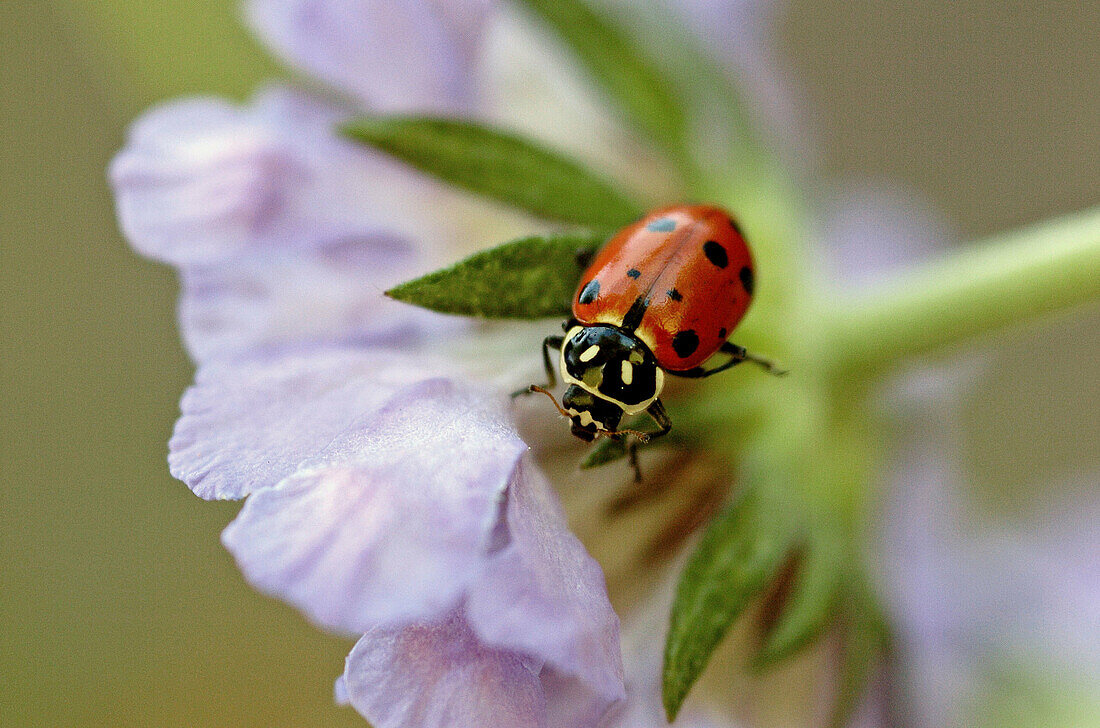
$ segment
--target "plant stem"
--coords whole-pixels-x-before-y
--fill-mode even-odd
[[[829,307],[822,331],[822,347],[832,353],[830,364],[837,375],[854,369],[879,369],[901,359],[949,347],[982,334],[1100,298],[1100,206],[1083,212],[994,236],[937,262],[899,275],[876,286],[857,300]]]

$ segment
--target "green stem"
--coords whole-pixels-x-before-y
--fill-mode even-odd
[[[857,369],[879,369],[904,358],[943,349],[991,331],[1100,298],[1100,206],[1086,211],[995,236],[938,262],[903,273],[876,286],[858,301],[831,306],[823,330],[822,348],[832,352],[830,363],[838,375]]]

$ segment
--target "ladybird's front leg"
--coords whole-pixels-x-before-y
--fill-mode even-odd
[[[634,477],[634,483],[639,484],[643,481],[638,458],[638,441],[632,438],[627,445],[627,452],[629,464],[632,469]]]
[[[650,433],[644,433],[646,437],[642,442],[648,443],[655,439],[667,434],[672,429],[672,421],[660,400],[656,399],[646,411],[658,426],[658,431]],[[636,439],[630,439],[626,447],[630,465],[634,474],[634,482],[639,484],[643,481],[637,453],[640,441]],[[616,439],[623,437],[618,435]]]
[[[541,348],[544,366],[547,377],[547,383],[542,387],[545,389],[552,389],[556,384],[556,377],[554,371],[554,363],[550,356],[550,352],[552,348],[559,351],[564,344],[564,337],[559,335],[552,335],[545,338]],[[532,385],[532,387],[525,388],[511,393],[513,398],[533,392]]]
[[[649,407],[646,411],[653,419],[660,429],[656,432],[649,434],[649,442],[665,435],[672,429],[672,421],[664,407],[660,399],[656,399]]]

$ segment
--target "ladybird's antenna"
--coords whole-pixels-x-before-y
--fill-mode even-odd
[[[613,431],[602,430],[596,433],[596,437],[609,436],[632,435],[639,439],[643,444],[649,441],[650,434],[641,431],[629,429]],[[547,396],[562,416],[567,419],[571,419],[571,415],[565,410],[551,392],[545,388],[538,385],[529,385],[528,392],[536,393],[541,393]]]
[[[547,396],[558,410],[562,417],[569,419],[570,417],[569,413],[560,405],[552,393],[545,388],[537,385],[530,385],[528,389],[529,392],[536,392],[541,393]]]

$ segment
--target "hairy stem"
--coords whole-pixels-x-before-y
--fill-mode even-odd
[[[879,284],[857,300],[829,307],[822,330],[821,344],[835,373],[882,368],[902,358],[943,349],[995,330],[1100,298],[1100,206],[1080,213],[1000,234],[927,266],[907,271]]]

